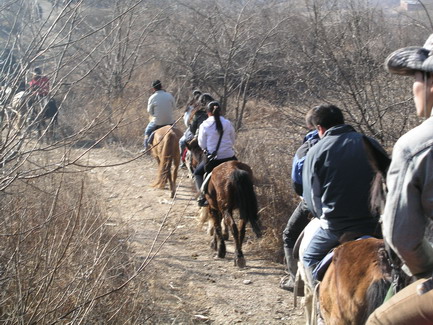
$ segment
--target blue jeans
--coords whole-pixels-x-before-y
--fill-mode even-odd
[[[312,239],[308,244],[303,257],[303,262],[306,267],[310,269],[314,268],[327,254],[331,249],[339,245],[339,239],[342,235],[340,232],[336,233],[332,231],[318,227]]]
[[[149,122],[145,130],[145,136],[148,137],[152,134],[152,132],[156,130],[157,126],[152,120],[151,122]]]
[[[185,132],[183,136],[180,138],[179,143],[179,148],[181,157],[186,147],[186,142],[190,141],[193,137],[193,135],[188,128]]]
[[[152,133],[153,132],[157,129],[157,125],[152,121],[150,122],[149,122],[145,130],[144,147],[147,148],[148,146],[149,137]]]

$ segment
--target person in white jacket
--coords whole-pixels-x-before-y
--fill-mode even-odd
[[[173,112],[176,106],[175,99],[171,94],[162,89],[162,83],[158,80],[152,81],[152,88],[154,92],[148,99],[147,111],[151,117],[151,120],[148,124],[145,130],[145,135],[144,146],[147,150],[150,135],[157,129],[163,126],[167,125],[171,125],[174,123]]]
[[[426,232],[429,222],[433,220],[433,117],[431,117],[433,102],[433,33],[422,47],[411,47],[400,49],[389,55],[385,62],[385,67],[389,72],[414,77],[414,83],[412,88],[417,116],[427,118],[424,122],[401,137],[394,146],[391,164],[388,171],[387,178],[388,191],[383,216],[383,237],[404,263],[403,269],[408,275],[413,276],[418,280],[400,291],[370,315],[367,325],[386,324],[390,325],[415,324],[419,325],[433,324],[433,290],[427,291],[427,284],[432,284],[433,260],[433,243],[427,236]]]
[[[203,181],[204,172],[209,173],[214,168],[225,161],[236,160],[234,149],[235,137],[235,131],[230,121],[221,116],[221,108],[219,102],[213,101],[208,104],[206,110],[209,117],[200,125],[198,133],[198,144],[205,152],[207,156],[211,155],[215,158],[210,161],[204,161],[199,164],[194,172],[196,186],[198,191],[201,192],[201,188]],[[202,193],[201,193],[198,202],[198,206],[205,206],[207,203]]]

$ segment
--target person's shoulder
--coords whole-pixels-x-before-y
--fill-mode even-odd
[[[395,144],[393,152],[397,149],[406,153],[404,154],[412,156],[415,155],[419,152],[425,150],[426,148],[433,147],[433,117],[431,117],[425,121],[421,124],[414,128],[410,130],[405,134],[400,137]]]
[[[172,95],[170,92],[169,92],[165,90],[162,90],[158,92],[162,95],[160,96],[163,96],[174,99],[173,93]]]

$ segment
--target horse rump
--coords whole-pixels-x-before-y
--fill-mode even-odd
[[[154,187],[163,189],[168,181],[169,182],[172,198],[174,198],[177,175],[180,159],[180,155],[178,147],[179,140],[181,135],[179,130],[170,126],[164,126],[156,130],[152,143],[153,145],[152,154],[157,160],[159,169],[157,177],[152,186]]]
[[[246,221],[249,221],[254,232],[259,239],[262,235],[259,223],[258,214],[258,205],[256,196],[254,190],[252,178],[251,173],[243,169],[236,168],[230,176],[230,180],[233,185],[234,189],[234,194],[235,202],[237,203],[240,215],[240,218]]]

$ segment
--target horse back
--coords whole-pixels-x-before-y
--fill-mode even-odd
[[[215,167],[212,171],[212,176],[208,186],[208,191],[211,196],[220,201],[219,204],[224,206],[231,205],[234,198],[231,194],[233,191],[234,187],[232,175],[237,171],[243,171],[247,173],[252,183],[253,179],[253,174],[251,168],[246,164],[235,160],[231,160],[223,163]]]
[[[173,138],[177,138],[177,142],[182,136],[182,132],[178,129],[170,125],[166,125],[157,129],[155,132],[154,138],[154,142],[157,143],[161,141],[164,137]]]
[[[253,174],[251,169],[247,164],[233,160],[222,163],[214,168],[212,171],[212,175],[208,187],[208,193],[210,197],[209,205],[225,210],[232,210],[238,207],[238,203],[239,197],[236,196],[240,185],[240,181],[245,182],[246,180],[249,184],[242,184],[252,189],[253,183]]]
[[[371,302],[366,298],[370,288],[376,283],[389,282],[390,274],[385,266],[386,262],[382,253],[385,249],[383,240],[374,238],[368,238],[344,243],[335,249],[333,258],[320,286],[320,303],[322,314],[326,322],[332,324],[362,324],[366,318]]]

